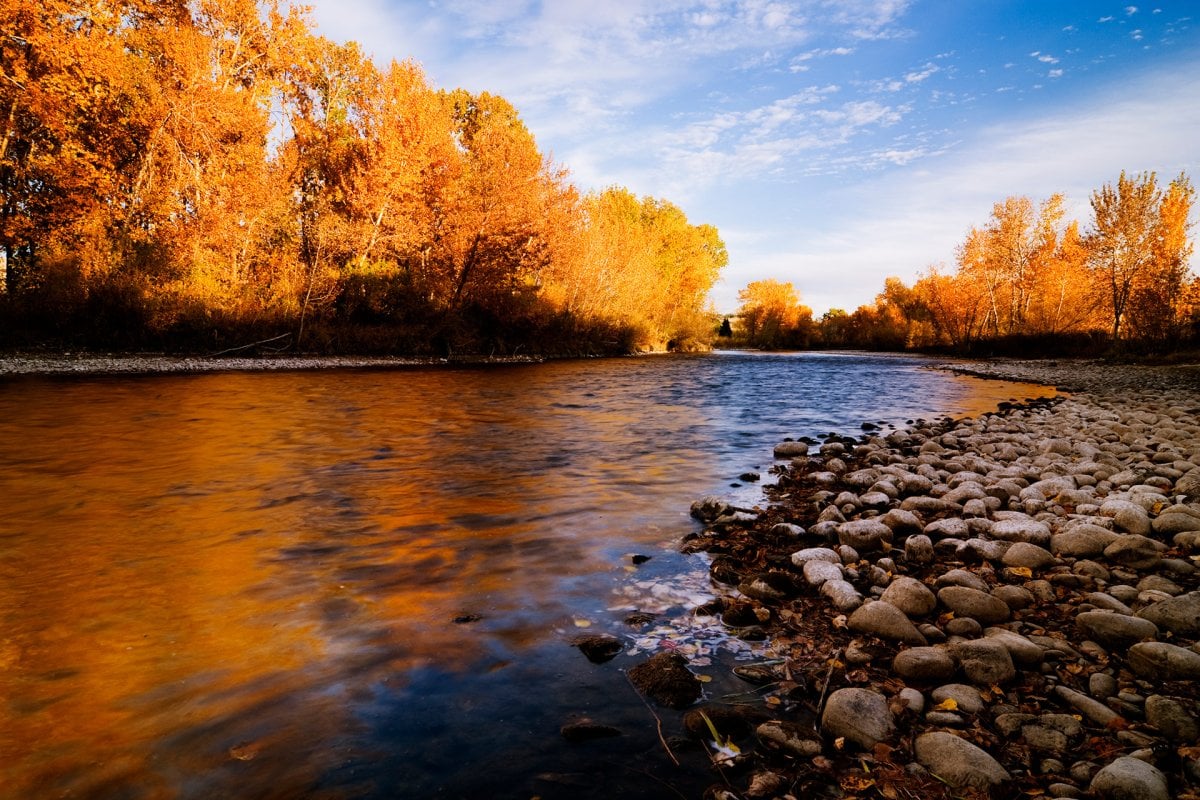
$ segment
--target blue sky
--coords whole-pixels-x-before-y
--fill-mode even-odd
[[[1165,181],[1183,171],[1200,182],[1200,3],[1175,1],[1136,5],[1098,1],[898,0],[742,0],[314,0],[314,19],[327,38],[358,41],[379,63],[410,57],[421,63],[434,86],[500,93],[515,104],[538,141],[584,190],[615,184],[676,202],[694,223],[715,224],[729,248],[730,264],[712,297],[720,311],[733,311],[739,288],[762,277],[792,281],[815,312],[869,303],[891,274],[910,282],[929,264],[951,261],[969,226],[985,223],[994,203],[1017,193],[1039,200],[1058,190],[1067,193],[1069,214],[1087,223],[1089,194],[1124,171],[1156,170]]]

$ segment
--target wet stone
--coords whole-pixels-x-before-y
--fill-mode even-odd
[[[612,659],[623,650],[623,644],[620,639],[610,635],[602,634],[595,634],[575,638],[571,644],[578,648],[588,660],[594,663],[604,663]]]
[[[695,675],[688,670],[686,659],[675,653],[660,653],[631,668],[627,673],[630,680],[641,693],[661,706],[678,709],[686,708],[698,699],[702,692],[702,684]]]

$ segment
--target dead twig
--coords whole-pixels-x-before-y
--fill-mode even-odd
[[[843,648],[838,648],[832,655],[817,707],[816,716],[814,723],[814,730],[819,729],[821,716],[832,677],[833,671],[839,660]]]
[[[667,742],[663,733],[662,720],[638,690],[629,677],[627,672],[622,671],[622,673],[633,690],[656,721],[657,732],[660,742],[668,755],[676,766],[680,766],[680,763]]]

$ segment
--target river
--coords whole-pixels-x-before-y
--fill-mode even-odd
[[[697,796],[713,779],[696,751],[677,768],[666,759],[649,713],[621,672],[659,646],[682,646],[700,673],[755,652],[686,614],[710,593],[704,557],[678,554],[692,499],[716,493],[748,506],[761,501],[760,484],[738,480],[751,469],[770,481],[771,446],[786,437],[857,432],[861,421],[902,425],[911,418],[982,413],[1004,401],[1046,394],[1041,387],[983,381],[928,369],[921,358],[873,355],[721,353],[705,356],[579,361],[464,369],[353,370],[88,377],[16,376],[0,380],[0,796],[5,798],[590,797]],[[592,665],[568,642],[582,632],[609,632],[629,643],[626,653],[606,664]],[[581,745],[564,741],[558,728],[583,717],[614,726],[624,735]],[[648,632],[622,622],[632,609],[661,615]],[[667,711],[663,722],[677,732],[679,715]]]

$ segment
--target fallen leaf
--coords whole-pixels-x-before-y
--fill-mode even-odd
[[[953,698],[947,698],[934,706],[932,710],[939,711],[958,711],[958,702]]]

